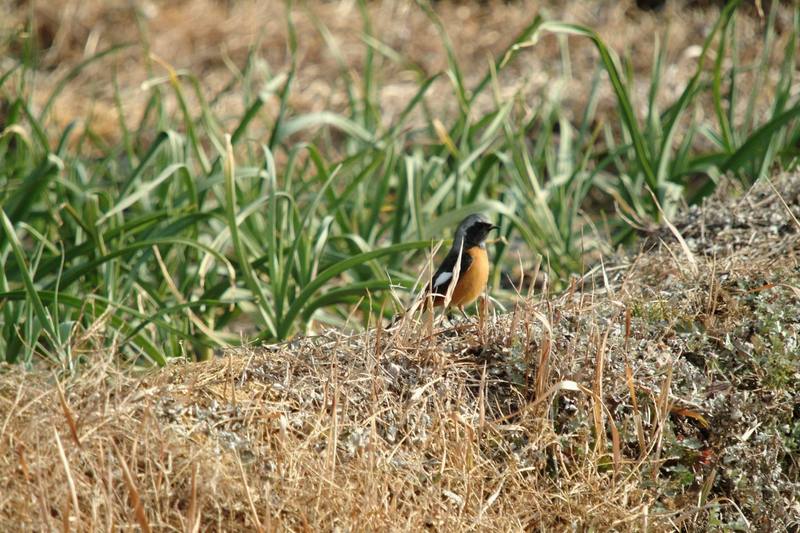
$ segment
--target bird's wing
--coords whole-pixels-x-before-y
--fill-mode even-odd
[[[432,282],[427,293],[444,296],[447,292],[450,284],[454,276],[454,270],[456,269],[459,258],[459,250],[455,249],[450,251],[432,278]],[[472,257],[466,251],[462,251],[461,256],[461,263],[458,272],[459,278],[464,275],[472,264]]]

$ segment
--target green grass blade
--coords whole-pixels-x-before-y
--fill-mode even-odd
[[[97,224],[102,224],[109,219],[124,211],[137,202],[146,197],[162,183],[172,176],[181,169],[187,169],[186,165],[182,163],[174,163],[169,165],[153,180],[141,186],[133,193],[123,198],[110,210],[105,213],[97,220]]]
[[[301,291],[285,315],[281,328],[278,332],[277,339],[283,339],[287,337],[296,318],[310,301],[312,296],[331,279],[350,269],[381,257],[407,251],[423,249],[431,244],[427,241],[417,241],[398,244],[370,251],[354,256],[330,266],[324,270]],[[263,333],[260,338],[266,338]]]
[[[237,221],[237,196],[235,174],[235,165],[230,136],[226,136],[226,152],[223,167],[224,171],[225,187],[224,208],[228,226],[230,230],[232,243],[245,281],[254,296],[259,313],[269,331],[276,332],[274,319],[269,311],[270,304],[259,280],[253,270],[242,239]]]
[[[800,117],[800,104],[797,105],[776,116],[755,131],[722,165],[720,169],[723,172],[739,170],[745,165],[753,161],[761,161],[771,141],[780,131],[785,126],[791,121]]]
[[[56,342],[57,338],[56,329],[51,317],[44,307],[36,289],[34,285],[33,280],[27,266],[22,246],[16,235],[13,225],[4,210],[0,209],[0,221],[10,245],[22,278],[27,296],[40,323],[47,333],[52,341]]]
[[[89,295],[85,297],[79,297],[59,293],[55,291],[36,291],[37,298],[50,304],[60,304],[89,315],[94,319],[108,316],[113,327],[123,333],[131,329],[127,317],[120,315],[119,312],[127,314],[142,320],[148,320],[157,325],[160,330],[179,334],[188,340],[194,340],[194,338],[175,328],[166,322],[157,320],[131,308],[112,303],[96,295]],[[149,358],[161,366],[166,365],[166,359],[162,351],[151,341],[144,336],[139,334],[126,339],[123,344],[133,342]],[[0,293],[0,302],[7,301],[26,301],[31,297],[27,291],[9,291]],[[106,315],[105,311],[109,308],[116,308],[118,312]],[[96,312],[89,311],[91,307],[96,307]]]
[[[595,31],[580,25],[558,22],[545,22],[540,26],[540,31],[571,34],[585,37],[591,40],[600,55],[602,62],[611,82],[618,104],[623,123],[631,137],[637,160],[645,176],[646,181],[653,190],[659,189],[655,174],[652,168],[651,159],[647,151],[646,144],[640,128],[638,120],[633,110],[628,91],[623,82],[611,51]]]

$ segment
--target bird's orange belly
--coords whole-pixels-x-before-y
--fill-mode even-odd
[[[487,252],[484,248],[474,247],[464,251],[471,256],[472,262],[467,271],[460,276],[454,289],[451,300],[451,306],[461,307],[468,305],[475,301],[483,292],[487,284],[489,275],[489,264]]]

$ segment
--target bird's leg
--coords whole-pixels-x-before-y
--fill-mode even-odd
[[[463,305],[459,305],[458,308],[466,320],[468,321],[469,319],[468,315],[466,313]]]

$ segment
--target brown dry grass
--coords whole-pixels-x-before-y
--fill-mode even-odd
[[[301,530],[672,530],[704,530],[716,521],[771,532],[800,525],[800,468],[795,451],[800,447],[800,362],[796,354],[800,328],[800,175],[777,179],[779,194],[767,183],[743,195],[730,192],[674,222],[684,244],[679,244],[668,229],[652,237],[654,247],[613,267],[591,273],[563,294],[525,298],[508,314],[452,324],[406,321],[395,328],[348,336],[335,331],[274,346],[233,350],[206,364],[180,364],[144,373],[94,361],[72,378],[59,378],[50,370],[3,369],[0,378],[0,530],[120,529],[206,531]]]

